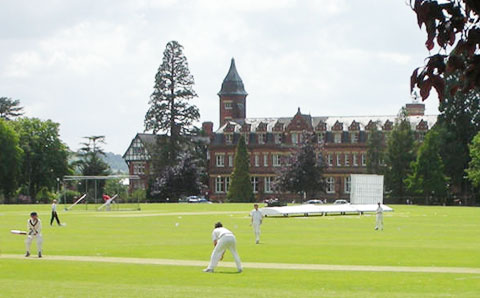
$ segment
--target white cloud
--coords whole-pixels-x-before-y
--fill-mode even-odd
[[[62,137],[75,149],[83,135],[106,134],[108,143],[107,150],[122,153],[135,133],[143,130],[143,119],[151,92],[155,73],[161,61],[165,44],[170,40],[178,40],[184,47],[199,98],[195,100],[201,110],[202,120],[218,121],[218,91],[229,66],[230,58],[235,56],[238,69],[248,91],[247,112],[249,116],[288,116],[294,114],[298,106],[314,115],[371,114],[394,114],[409,99],[409,77],[412,70],[422,63],[425,55],[423,33],[416,27],[415,16],[403,3],[379,0],[354,1],[336,0],[262,0],[208,1],[148,0],[100,1],[90,0],[65,2],[51,0],[36,4],[19,1],[5,3],[0,16],[7,26],[0,27],[0,95],[19,98],[26,107],[28,115],[52,119],[61,123]],[[434,112],[438,101],[431,99],[426,105],[429,112]]]
[[[411,61],[411,57],[408,55],[400,53],[390,52],[380,52],[379,54],[378,52],[378,57],[385,60],[394,62],[395,63],[404,65],[410,62]]]

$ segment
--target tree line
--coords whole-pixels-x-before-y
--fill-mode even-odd
[[[105,140],[105,136],[97,136],[85,137],[86,142],[82,143],[78,152],[72,152],[65,143],[61,140],[59,132],[60,124],[50,120],[43,120],[36,118],[23,117],[24,108],[20,105],[20,101],[0,96],[0,203],[34,203],[41,202],[46,203],[55,198],[60,198],[64,192],[70,201],[81,193],[85,192],[85,182],[65,184],[66,189],[61,189],[61,178],[66,175],[107,175],[111,173],[110,167],[102,158],[105,154],[101,147]],[[126,196],[127,188],[118,181],[100,182],[100,193],[104,191],[121,192]]]
[[[0,97],[0,149],[0,189],[2,202],[9,203],[43,199],[56,189],[58,183],[57,178],[72,172],[68,162],[69,152],[67,146],[59,139],[59,124],[49,120],[43,121],[37,118],[22,117],[24,108],[20,106],[20,101],[5,97]]]

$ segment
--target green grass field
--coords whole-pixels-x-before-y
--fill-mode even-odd
[[[0,249],[2,254],[24,254],[24,236],[10,235],[10,229],[25,229],[29,211],[36,210],[43,222],[44,260],[0,258],[0,297],[249,297],[478,297],[480,292],[480,274],[452,273],[414,273],[263,269],[246,268],[242,274],[233,274],[236,269],[219,267],[215,274],[201,273],[202,267],[152,265],[48,260],[48,256],[83,256],[152,258],[208,261],[212,248],[210,237],[214,222],[221,221],[236,234],[239,253],[243,262],[310,264],[445,267],[480,268],[480,208],[393,206],[395,212],[385,214],[385,228],[383,232],[373,230],[375,218],[371,215],[282,218],[266,218],[262,227],[262,243],[256,246],[248,215],[252,205],[238,204],[153,204],[143,206],[141,212],[102,212],[75,210],[59,213],[61,220],[67,223],[66,227],[49,226],[49,206],[0,206]],[[233,261],[228,252],[224,261]]]

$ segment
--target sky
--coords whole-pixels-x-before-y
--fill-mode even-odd
[[[409,88],[410,75],[415,68],[422,65],[429,54],[424,45],[426,34],[418,28],[415,15],[404,0],[201,0],[88,0],[74,1],[52,0],[35,1],[23,0],[0,0],[0,95],[20,100],[28,117],[47,119],[60,123],[61,139],[73,150],[77,150],[83,136],[106,135],[105,150],[123,155],[136,133],[144,131],[143,122],[154,83],[154,78],[162,59],[166,43],[174,39],[183,45],[198,96],[191,102],[199,107],[202,121],[213,121],[218,129],[219,107],[218,93],[233,56],[247,92],[247,117],[292,117],[300,106],[302,113],[320,116],[395,115],[404,104],[412,101]],[[438,114],[438,99],[433,91],[431,96],[425,101],[428,114]]]

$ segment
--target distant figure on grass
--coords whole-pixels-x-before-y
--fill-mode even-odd
[[[209,264],[207,268],[203,270],[204,272],[213,273],[220,260],[222,260],[226,249],[229,249],[233,256],[239,273],[243,272],[240,258],[236,250],[236,239],[233,233],[229,230],[223,227],[222,222],[218,222],[215,224],[215,228],[212,233],[212,237],[214,249],[211,255],[211,259]]]
[[[114,203],[114,202],[109,195],[105,194],[103,194],[102,197],[104,201],[107,205],[106,206],[106,210],[109,211],[110,211],[111,204]]]
[[[112,198],[108,195],[106,194],[103,194],[102,197],[105,203],[109,200]]]
[[[60,222],[57,212],[57,201],[58,200],[54,199],[52,204],[51,207],[51,214],[50,225],[52,226],[54,219],[55,219],[58,225],[61,226],[63,225]]]
[[[381,206],[381,204],[379,201],[378,206],[376,212],[376,225],[375,230],[383,230],[383,210]]]
[[[259,207],[258,204],[254,204],[254,210],[252,210],[250,214],[251,218],[251,226],[253,226],[254,232],[255,234],[256,244],[259,244],[260,240],[260,234],[261,232],[260,227],[262,223],[263,219],[263,215],[261,211],[257,208]]]
[[[36,239],[37,244],[38,256],[40,259],[42,256],[42,246],[43,240],[41,232],[42,226],[41,221],[38,217],[38,214],[35,212],[31,212],[30,217],[30,218],[27,222],[27,237],[25,241],[26,247],[26,253],[25,257],[29,257],[30,255],[30,250],[33,239]]]

